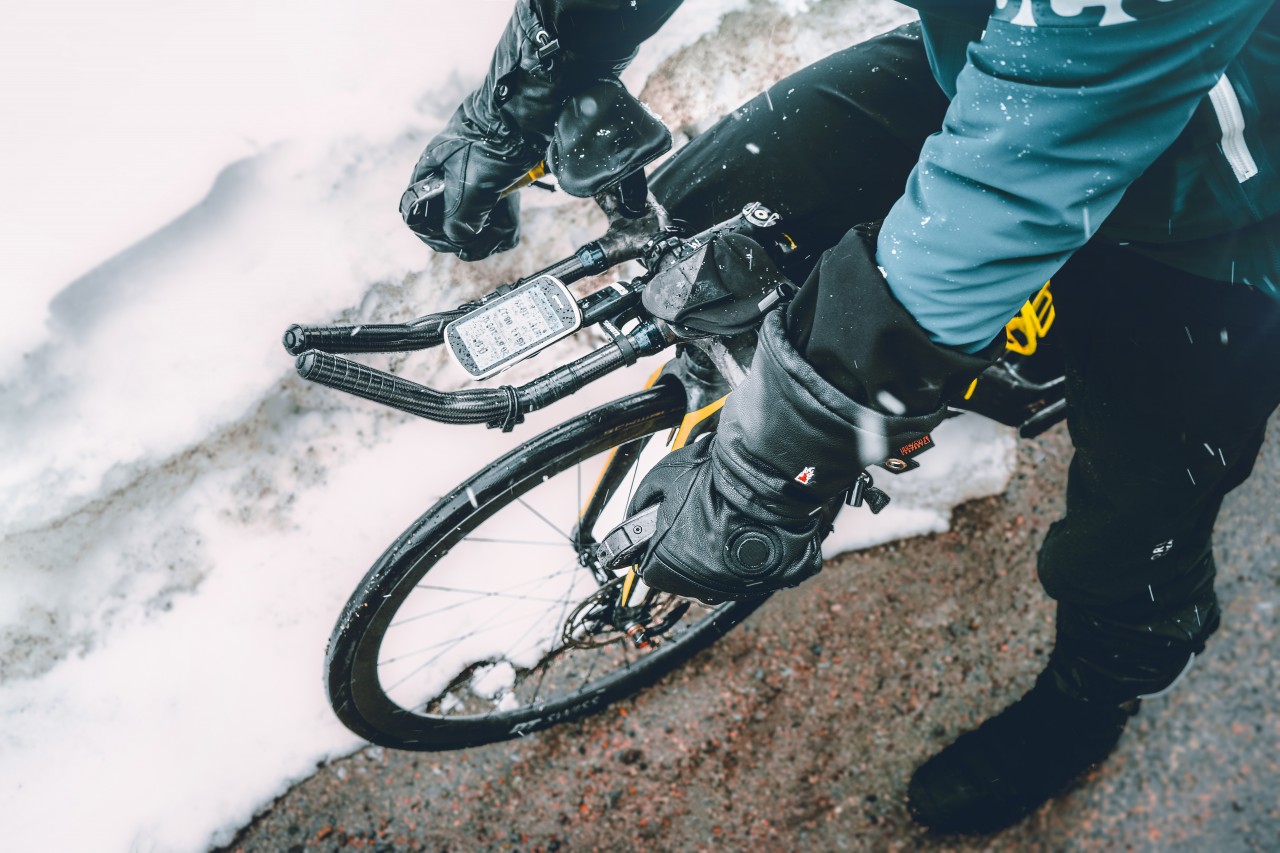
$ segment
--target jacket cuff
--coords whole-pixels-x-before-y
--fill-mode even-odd
[[[787,310],[787,331],[796,348],[818,373],[848,396],[882,412],[900,414],[934,411],[962,395],[969,383],[1004,351],[1003,334],[974,355],[935,343],[915,319],[894,296],[874,261],[876,226],[858,226],[825,254]]]

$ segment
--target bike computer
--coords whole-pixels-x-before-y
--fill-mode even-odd
[[[556,277],[543,274],[452,322],[445,328],[445,338],[452,355],[471,376],[478,379],[491,376],[577,330],[582,325],[582,313],[568,287]]]

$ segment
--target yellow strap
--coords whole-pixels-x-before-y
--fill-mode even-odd
[[[636,570],[637,567],[633,565],[628,570],[619,599],[619,605],[623,607],[629,606],[630,597],[634,589],[635,583],[638,577]]]

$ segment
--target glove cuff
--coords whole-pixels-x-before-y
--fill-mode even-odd
[[[863,469],[899,454],[904,446],[923,437],[943,419],[944,408],[916,415],[888,415],[853,400],[817,373],[786,338],[781,311],[776,311],[765,317],[750,377],[729,397],[722,413],[715,448],[715,459],[745,507],[752,504],[784,517],[804,516],[849,488]]]
[[[516,137],[525,146],[541,154],[554,131],[557,118],[566,99],[597,78],[617,76],[637,53],[634,46],[615,57],[584,57],[558,41],[550,21],[544,21],[545,11],[540,14],[532,0],[520,0],[495,50],[485,83],[466,100],[467,118],[491,140],[499,136]]]

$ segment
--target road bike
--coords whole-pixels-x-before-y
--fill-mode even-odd
[[[326,652],[326,687],[333,710],[349,729],[375,744],[410,750],[458,749],[517,737],[590,714],[651,684],[745,620],[767,597],[709,605],[648,589],[632,569],[609,569],[597,546],[626,520],[627,501],[640,478],[663,454],[711,435],[726,396],[748,373],[759,323],[795,293],[789,282],[768,278],[730,288],[699,273],[711,245],[731,234],[746,235],[781,263],[796,247],[779,215],[758,201],[705,231],[685,235],[647,190],[641,170],[594,195],[609,219],[608,232],[562,260],[465,305],[403,324],[292,326],[283,339],[303,378],[436,421],[513,430],[528,412],[541,409],[646,356],[673,355],[640,389],[592,409],[525,441],[450,491],[393,541],[360,581],[337,621]],[[1064,417],[1063,378],[1046,354],[1054,310],[1047,285],[1009,325],[1007,356],[982,375],[960,404],[1035,436]],[[442,392],[344,358],[340,354],[410,351],[445,345],[472,376],[491,377],[567,336],[595,326],[605,344],[522,385]],[[641,274],[580,296],[569,287],[633,260]],[[879,505],[884,495],[867,474],[848,502]],[[890,472],[915,466],[910,460],[889,458],[883,466]],[[439,188],[419,188],[420,199],[434,198]]]

